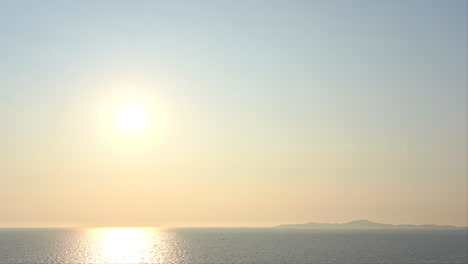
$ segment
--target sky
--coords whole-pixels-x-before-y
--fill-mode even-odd
[[[467,127],[467,0],[330,1],[255,1],[0,1],[0,227],[87,226],[263,226],[310,222],[344,222],[361,219],[394,224],[430,224],[468,225]],[[115,117],[129,101],[144,111],[147,125],[136,133],[126,133],[114,125]],[[130,122],[142,117],[129,115]]]

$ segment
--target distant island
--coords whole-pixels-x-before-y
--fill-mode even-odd
[[[397,225],[377,223],[366,220],[358,220],[345,223],[317,223],[311,222],[303,224],[289,224],[274,226],[274,228],[299,228],[322,229],[468,229],[467,227],[458,227],[450,225],[419,225],[403,224]]]

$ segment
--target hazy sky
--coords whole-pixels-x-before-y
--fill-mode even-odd
[[[264,226],[287,223],[318,222],[344,222],[362,218],[385,223],[425,223],[467,225],[467,0],[380,1],[266,1],[0,1],[0,226]],[[111,125],[112,113],[128,99],[151,108],[146,112],[151,125],[139,133],[126,136]]]

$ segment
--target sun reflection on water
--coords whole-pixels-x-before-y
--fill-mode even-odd
[[[93,247],[91,261],[91,262],[96,263],[164,263],[166,246],[161,237],[161,232],[156,228],[97,228],[95,229],[90,229],[92,242],[90,246]]]

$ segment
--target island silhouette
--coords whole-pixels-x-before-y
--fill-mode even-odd
[[[372,222],[368,220],[363,219],[361,220],[357,220],[345,223],[318,223],[312,222],[301,224],[286,224],[282,225],[274,226],[274,228],[300,228],[323,229],[467,229],[467,227],[458,227],[450,225],[444,225],[426,224],[422,225],[404,224],[392,225],[394,224],[387,224]]]

